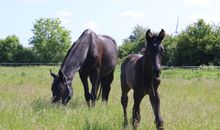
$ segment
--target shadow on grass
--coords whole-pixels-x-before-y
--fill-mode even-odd
[[[84,107],[88,107],[85,100],[82,99],[84,98],[77,97],[73,97],[68,104],[67,107],[72,108],[70,109],[75,109]]]
[[[52,106],[49,100],[42,98],[36,98],[38,99],[34,99],[31,103],[30,105],[31,107],[35,112],[47,109],[50,109]]]
[[[89,122],[91,121],[87,118],[85,120],[85,124],[86,124],[83,128],[83,130],[109,130],[113,128],[112,126],[112,128],[107,125],[102,125],[97,121],[93,122]]]
[[[30,105],[33,110],[37,112],[38,111],[45,110],[53,108],[61,109],[65,108],[76,109],[80,107],[87,107],[87,106],[84,100],[82,100],[79,98],[73,99],[65,106],[61,103],[51,104],[51,101],[49,99],[45,98],[38,98],[36,99],[35,99],[32,101]]]

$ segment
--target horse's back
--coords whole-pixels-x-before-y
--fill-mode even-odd
[[[121,80],[122,84],[124,84],[129,87],[132,88],[133,88],[135,77],[135,67],[137,63],[137,61],[143,56],[139,54],[132,54],[130,55],[126,58],[122,64],[121,69]]]
[[[101,74],[104,75],[105,75],[112,72],[114,70],[117,63],[117,46],[115,40],[109,36],[105,35],[97,35],[97,39],[96,42],[99,54],[98,59],[100,63],[101,67]]]

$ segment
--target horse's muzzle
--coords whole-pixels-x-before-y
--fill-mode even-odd
[[[62,97],[62,103],[63,105],[67,105],[69,101],[71,98],[72,97],[68,95],[64,97]]]
[[[153,71],[153,76],[155,77],[159,77],[161,73],[161,69],[158,67],[159,68],[154,68]]]
[[[61,97],[59,96],[53,96],[52,99],[51,103],[53,104],[54,103],[58,103],[60,101]]]

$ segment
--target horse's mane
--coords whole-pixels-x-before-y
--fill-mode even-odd
[[[75,47],[76,43],[77,42],[74,42],[70,49],[68,51],[62,63],[61,68],[62,68],[67,58],[71,52],[71,50]]]
[[[61,66],[61,69],[63,67],[66,60],[72,51],[74,47],[75,49],[77,42],[78,41],[83,39],[86,33],[94,32],[92,30],[88,29],[86,29],[80,36],[76,42],[73,43],[71,47],[68,51],[65,57]]]

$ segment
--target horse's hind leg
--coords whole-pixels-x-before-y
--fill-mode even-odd
[[[92,73],[89,77],[90,77],[91,85],[92,83],[91,97],[92,104],[94,107],[95,103],[97,96],[96,94],[99,86],[100,84],[99,71],[100,73],[99,69],[97,69],[93,72]]]
[[[84,89],[85,99],[87,102],[88,106],[90,106],[90,96],[88,84],[88,75],[81,73],[79,73],[81,81],[82,81]]]
[[[114,69],[111,73],[106,76],[102,78],[101,84],[102,94],[102,101],[108,101],[109,93],[111,89],[111,86],[110,86],[113,80],[114,76]]]

